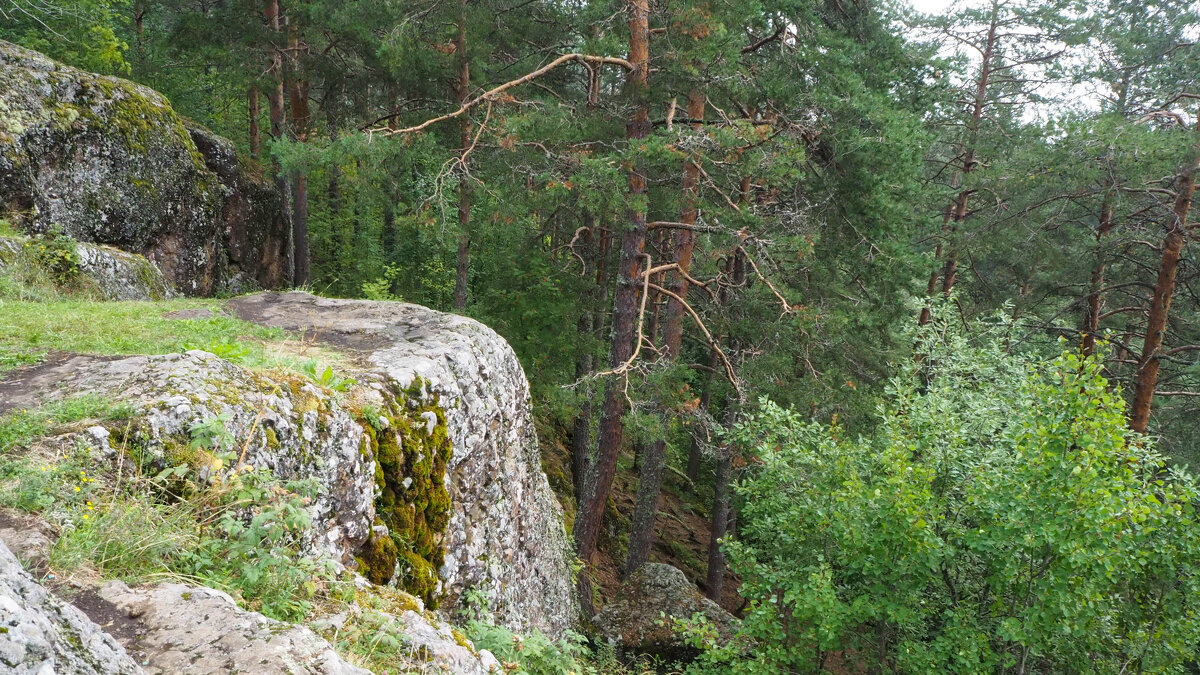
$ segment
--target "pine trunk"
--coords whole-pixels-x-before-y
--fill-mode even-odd
[[[283,55],[277,47],[272,47],[268,71],[272,79],[272,86],[267,95],[271,137],[277,140],[283,138],[285,131],[285,83],[283,69]],[[264,10],[264,18],[268,28],[278,36],[275,44],[279,44],[279,35],[282,31],[279,0],[267,0]],[[289,192],[287,182],[276,162],[274,169],[276,187],[283,201],[283,218],[290,223]],[[288,278],[294,278],[294,242],[290,228],[287,254]]]
[[[257,85],[251,85],[248,89],[247,95],[248,107],[249,135],[249,146],[251,157],[255,159],[259,159],[261,152],[261,138],[259,122],[260,114],[260,92]]]
[[[628,173],[630,200],[629,222],[621,236],[617,289],[614,297],[612,341],[610,351],[610,364],[617,369],[632,356],[635,344],[639,294],[642,277],[642,260],[647,231],[646,206],[647,179],[642,164],[636,163]],[[615,474],[617,455],[623,440],[622,418],[625,411],[625,400],[621,382],[608,382],[600,420],[596,465],[590,473],[594,478],[587,502],[577,515],[574,528],[574,537],[578,555],[587,564],[592,564],[597,547],[601,524]],[[649,0],[632,0],[628,5],[630,36],[630,61],[633,65],[628,81],[630,93],[635,102],[635,110],[627,128],[627,138],[634,143],[649,136],[650,122],[646,98],[649,68]],[[581,588],[587,595],[581,598],[582,608],[590,614],[594,610],[590,593]],[[580,577],[582,584],[588,576],[585,571]]]
[[[1135,386],[1134,399],[1130,412],[1130,428],[1140,433],[1146,433],[1159,372],[1162,347],[1176,282],[1176,276],[1183,247],[1190,230],[1188,219],[1195,190],[1195,178],[1200,162],[1200,142],[1192,150],[1192,155],[1182,167],[1177,182],[1177,191],[1168,231],[1162,249],[1160,264],[1149,311],[1145,336]],[[1200,117],[1196,124],[1196,134],[1200,137]]]
[[[665,440],[655,440],[644,449],[639,477],[639,489],[632,521],[626,568],[627,576],[648,561],[655,534],[655,524],[665,462]],[[696,239],[695,231],[684,228],[675,232],[673,255],[679,270],[669,272],[672,292],[680,299],[668,296],[664,329],[663,358],[669,362],[677,359],[682,347],[682,329],[685,310],[682,300],[686,300],[689,284],[688,277]],[[680,222],[686,225],[694,225],[698,217],[699,189],[699,157],[692,157],[684,166],[682,191],[683,195]],[[705,109],[706,97],[700,89],[690,91],[687,112],[695,130],[701,130]]]
[[[1082,331],[1082,353],[1086,356],[1092,356],[1095,351],[1103,302],[1102,289],[1105,281],[1106,265],[1106,257],[1102,248],[1103,240],[1113,228],[1113,208],[1111,195],[1106,195],[1102,207],[1096,235],[1097,248],[1094,265],[1089,280],[1089,288]]]
[[[979,133],[993,72],[993,62],[999,42],[999,3],[993,3],[992,14],[985,43],[970,116],[967,127],[967,136],[962,153],[962,169],[958,172],[962,179],[955,181],[965,185],[965,176],[974,171],[978,164],[975,153]],[[957,249],[954,241],[969,213],[968,207],[971,190],[964,186],[957,195],[948,213],[943,230],[945,245],[939,244],[936,255],[946,253],[941,272],[942,292],[944,297],[950,297],[957,279]],[[925,325],[930,321],[931,315],[928,308],[922,308],[918,325]],[[938,280],[938,272],[934,271],[931,275],[927,292],[932,296]]]
[[[712,519],[710,530],[710,541],[707,558],[706,589],[709,598],[719,603],[722,596],[726,565],[725,556],[719,545],[720,540],[726,536],[730,511],[730,501],[729,488],[732,465],[732,459],[728,448],[722,447],[718,452],[714,490]]]
[[[706,577],[706,586],[708,597],[716,602],[720,601],[726,569],[726,560],[719,541],[727,535],[731,512],[730,497],[730,483],[732,468],[732,449],[726,445],[718,450],[708,553],[708,563]],[[735,252],[732,262],[732,282],[735,287],[740,287],[745,281],[746,274],[744,254],[740,248]],[[737,400],[731,395],[726,398],[726,408],[724,414],[724,423],[727,428],[735,421]],[[729,344],[729,351],[735,354],[740,351],[741,343],[737,338],[731,337]]]
[[[468,287],[470,263],[470,245],[471,241],[470,222],[472,197],[465,165],[460,167],[461,172],[458,189],[458,217],[460,230],[457,248],[457,257],[456,280],[454,298],[454,309],[461,312],[466,308],[468,297]],[[459,75],[456,88],[456,92],[460,105],[467,102],[470,92],[470,78],[469,61],[465,46],[466,26],[466,0],[460,0],[456,44],[456,52],[459,63]],[[469,115],[463,115],[460,120],[460,153],[464,164],[471,144],[472,125]]]
[[[308,176],[302,171],[296,170],[291,175],[292,192],[293,283],[294,286],[305,286],[311,282],[308,234]],[[292,130],[295,140],[302,143],[307,141],[308,127],[310,117],[309,100],[309,86],[299,60],[300,43],[298,27],[292,22],[289,27],[289,45],[292,55],[292,76],[288,92],[290,103]]]

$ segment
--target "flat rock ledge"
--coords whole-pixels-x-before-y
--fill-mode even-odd
[[[22,675],[136,675],[143,672],[121,645],[79,610],[55,597],[28,574],[5,544],[0,540],[0,672]]]
[[[143,670],[150,675],[241,673],[260,675],[370,675],[370,671],[349,664],[338,656],[328,642],[306,627],[275,621],[260,614],[239,609],[229,595],[215,589],[172,583],[133,589],[119,581],[111,581],[101,587],[97,595],[128,617],[135,625],[126,628],[126,648],[144,655]]]

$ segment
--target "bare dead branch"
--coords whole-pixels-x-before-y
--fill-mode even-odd
[[[523,76],[497,86],[462,104],[458,110],[433,118],[414,126],[396,130],[381,128],[369,129],[368,133],[377,133],[388,136],[419,132],[435,124],[459,117],[483,102],[494,100],[501,94],[508,90],[536,79],[550,72],[559,66],[569,62],[579,62],[617,65],[626,70],[633,70],[634,66],[628,60],[616,57],[609,57],[572,53],[557,57],[545,65]]]

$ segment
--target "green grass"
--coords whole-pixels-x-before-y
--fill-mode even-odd
[[[195,516],[185,503],[169,505],[158,503],[144,496],[124,496],[119,499],[97,505],[98,509],[83,509],[79,514],[74,526],[66,530],[51,553],[49,562],[52,568],[58,570],[90,569],[109,579],[115,578],[132,583],[146,581],[158,576],[178,576],[173,569],[196,545],[199,539]]]
[[[0,376],[8,371],[21,366],[36,363],[40,361],[45,357],[45,350],[27,349],[23,349],[4,345],[0,345]]]
[[[26,446],[36,437],[45,435],[58,425],[66,425],[84,420],[111,421],[129,418],[134,410],[127,404],[116,403],[94,394],[89,394],[50,403],[35,409],[12,411],[0,417],[0,455],[20,446]]]
[[[47,302],[0,300],[0,372],[38,359],[47,352],[56,350],[99,355],[163,354],[195,349],[210,351],[249,367],[283,367],[298,371],[313,357],[336,365],[342,361],[336,354],[300,343],[282,329],[265,327],[222,314],[224,301],[208,299],[179,299],[155,302],[109,302],[73,299],[59,299]],[[186,309],[209,309],[215,316],[199,319],[174,319],[163,317],[166,313]]]

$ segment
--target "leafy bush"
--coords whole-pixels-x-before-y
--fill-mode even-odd
[[[349,378],[344,378],[335,374],[331,366],[327,366],[322,370],[317,362],[314,358],[301,365],[304,372],[313,382],[322,387],[336,391],[343,392],[347,391],[350,387],[356,384],[356,380]]]
[[[893,382],[876,437],[851,439],[839,428],[807,423],[800,415],[764,401],[760,413],[732,431],[732,441],[757,450],[763,466],[741,483],[741,540],[725,544],[749,605],[742,630],[755,647],[733,646],[708,650],[698,671],[755,673],[814,672],[840,667],[855,672],[940,673],[1075,673],[1184,672],[1200,641],[1200,578],[1200,526],[1195,508],[1200,496],[1192,476],[1166,466],[1149,441],[1127,432],[1122,397],[1108,387],[1099,362],[1068,353],[1042,363],[1008,355],[999,339],[973,344],[960,337],[929,341],[920,372]]]
[[[216,527],[206,530],[198,545],[182,558],[179,571],[234,593],[249,607],[268,616],[286,621],[296,621],[304,617],[311,608],[311,600],[322,586],[333,581],[334,573],[329,563],[299,554],[302,535],[312,525],[305,506],[315,487],[312,481],[297,481],[281,485],[267,471],[248,471],[237,476],[221,494],[210,514],[201,514],[202,527],[210,523]]]
[[[76,241],[71,237],[52,231],[49,234],[28,240],[24,245],[37,265],[45,271],[58,285],[68,285],[76,280],[80,272],[80,261],[76,248]]]

